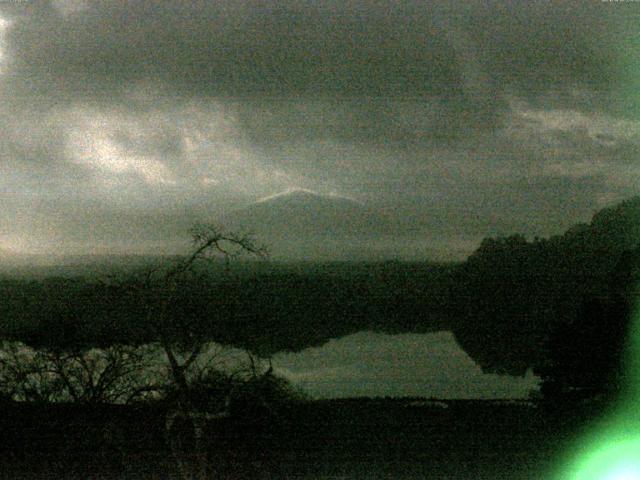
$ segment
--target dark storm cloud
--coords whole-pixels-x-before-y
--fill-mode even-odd
[[[489,186],[482,191],[482,208],[490,221],[485,235],[506,235],[517,232],[532,236],[545,236],[568,229],[579,219],[588,219],[599,207],[598,197],[608,190],[603,178],[596,176],[580,177],[550,176],[536,176],[507,183]],[[491,218],[493,212],[501,212],[499,217]]]
[[[632,54],[625,39],[632,29],[627,9],[587,2],[577,6],[547,2],[475,2],[453,6],[443,2],[321,2],[248,0],[232,2],[94,2],[78,0],[61,0],[53,2],[19,2],[8,7],[12,25],[5,38],[8,72],[3,80],[5,91],[46,104],[71,101],[116,102],[144,111],[145,105],[137,101],[137,93],[150,91],[157,95],[155,102],[173,102],[186,97],[232,97],[254,100],[242,103],[252,133],[258,142],[278,138],[279,129],[289,129],[291,136],[325,135],[409,141],[427,136],[447,137],[473,129],[499,126],[506,104],[505,95],[514,93],[542,103],[552,92],[558,102],[594,108],[615,103],[612,94],[624,79],[625,60]],[[329,99],[324,110],[335,108],[335,112],[316,111],[312,120],[299,120],[315,113],[303,109],[308,97]],[[412,112],[390,102],[404,98],[424,108]],[[280,106],[264,97],[286,99],[294,105]],[[271,120],[265,115],[256,115],[256,109],[269,112]],[[335,106],[347,97],[356,100]]]
[[[600,196],[611,192],[604,179],[597,176],[583,177],[553,176],[549,175],[499,181],[481,180],[459,180],[439,199],[430,194],[416,194],[412,197],[406,196],[394,206],[394,210],[402,220],[399,230],[412,231],[423,236],[436,232],[452,240],[465,237],[479,240],[485,237],[521,233],[530,237],[557,234],[571,227],[580,220],[587,221],[600,206]],[[434,186],[426,190],[433,193]]]
[[[77,13],[64,15],[53,6],[25,6],[33,14],[24,22],[19,21],[9,36],[13,61],[20,77],[30,79],[29,86],[36,91],[57,89],[92,95],[105,91],[121,90],[123,82],[153,77],[185,95],[219,95],[324,93],[361,95],[439,93],[457,89],[459,83],[455,63],[451,61],[455,53],[442,32],[434,31],[429,22],[416,24],[412,19],[390,9],[367,5],[355,6],[327,4],[320,8],[293,2],[179,2],[165,3],[140,1],[123,4],[112,2],[93,2]]]
[[[401,6],[325,3],[322,7],[294,2],[251,2],[184,2],[174,3],[138,2],[127,4],[103,2],[87,3],[84,8],[57,8],[53,5],[26,4],[24,15],[13,14],[13,23],[5,41],[10,72],[3,80],[5,91],[48,105],[58,102],[122,102],[144,112],[144,105],[136,100],[136,92],[150,90],[169,103],[186,98],[216,97],[253,98],[276,97],[367,98],[402,98],[429,97],[439,111],[425,125],[437,136],[452,136],[458,128],[492,126],[502,105],[488,76],[472,73],[474,84],[465,77],[479,65],[472,43],[453,41],[450,27],[437,19],[442,15],[434,7]],[[390,119],[385,104],[358,101],[338,123],[352,122],[351,135],[383,136]],[[391,139],[407,135],[395,128]],[[259,137],[261,128],[253,123],[255,137]],[[254,115],[253,105],[247,105],[249,115]]]
[[[637,38],[640,10],[630,2],[440,2],[325,1],[131,2],[94,2],[87,0],[0,3],[0,15],[8,21],[0,27],[0,187],[4,204],[3,231],[52,233],[75,243],[118,237],[122,232],[141,241],[170,237],[192,219],[292,187],[345,195],[394,211],[413,230],[474,236],[528,224],[533,233],[553,232],[574,220],[586,220],[593,207],[637,192],[638,103]],[[575,205],[566,216],[563,201]]]
[[[493,124],[504,105],[500,95],[512,90],[534,96],[554,89],[561,96],[581,86],[606,93],[619,82],[619,48],[607,40],[629,23],[622,11],[597,4],[574,6],[544,2],[513,5],[509,2],[475,3],[453,7],[444,3],[426,4],[419,2],[303,2],[287,1],[189,2],[84,2],[71,0],[50,3],[20,2],[6,40],[11,73],[6,80],[15,94],[36,95],[64,100],[101,98],[110,103],[115,95],[125,99],[137,85],[149,86],[148,81],[171,96],[268,96],[444,97],[451,125],[468,120],[475,124]],[[370,115],[378,119],[381,111],[369,109]]]

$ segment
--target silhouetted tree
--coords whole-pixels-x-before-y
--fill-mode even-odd
[[[600,398],[608,401],[619,393],[624,383],[624,372],[622,362],[627,339],[630,309],[628,303],[622,296],[614,296],[588,299],[583,302],[580,315],[573,321],[560,323],[551,334],[548,343],[548,363],[536,370],[542,379],[542,394],[548,401],[575,401]]]
[[[44,349],[35,350],[21,343],[15,342],[5,342],[0,351],[0,392],[12,400],[36,402],[72,402],[90,404],[113,403],[127,403],[150,389],[147,376],[151,367],[150,348],[119,345],[113,345],[104,349],[98,349],[65,351],[57,349],[48,350]]]
[[[251,236],[225,232],[212,225],[200,225],[192,228],[193,248],[187,256],[178,260],[167,268],[157,268],[147,272],[141,282],[133,286],[141,293],[146,313],[146,326],[150,328],[167,356],[172,377],[177,389],[186,395],[189,390],[186,372],[193,364],[211,339],[203,332],[198,330],[197,321],[187,316],[180,316],[176,304],[182,288],[188,283],[197,280],[196,264],[204,260],[220,258],[226,262],[243,254],[250,254],[262,257],[266,255],[266,249],[256,243]],[[191,290],[195,295],[206,294]]]
[[[190,431],[193,444],[188,449],[192,462],[185,463],[183,448],[177,449],[176,460],[182,477],[187,478],[206,475],[206,459],[202,457],[202,423],[208,416],[225,416],[226,412],[203,412],[197,400],[199,387],[191,382],[189,372],[197,366],[199,358],[212,338],[211,326],[201,322],[204,313],[212,313],[210,308],[198,308],[204,306],[200,300],[210,298],[210,293],[192,288],[196,285],[204,289],[213,289],[220,287],[219,295],[225,296],[221,283],[211,284],[198,273],[197,264],[206,260],[222,259],[226,264],[232,259],[244,254],[249,254],[261,257],[266,256],[266,249],[256,243],[251,236],[225,232],[212,225],[200,225],[192,228],[193,248],[187,255],[165,268],[158,268],[147,271],[141,280],[130,285],[137,293],[144,306],[146,319],[144,323],[164,351],[169,365],[170,378],[174,393],[172,406],[167,417],[167,431],[173,434],[176,418],[182,426],[181,431]],[[184,298],[185,291],[200,298]],[[178,431],[178,439],[182,439],[184,435]],[[196,309],[189,307],[192,299]],[[170,438],[170,444],[174,442],[177,438]]]

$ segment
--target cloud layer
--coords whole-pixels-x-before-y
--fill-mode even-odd
[[[640,74],[635,64],[640,8],[632,2],[584,2],[578,5],[552,2],[432,2],[327,1],[117,2],[60,0],[5,3],[0,6],[0,229],[3,244],[19,250],[77,252],[137,249],[176,244],[192,221],[209,219],[259,198],[295,187],[343,195],[392,211],[420,236],[440,237],[440,243],[472,243],[482,237],[516,230],[533,235],[549,235],[588,218],[596,208],[638,192],[639,97]]]

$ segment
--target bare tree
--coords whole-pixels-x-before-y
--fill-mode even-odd
[[[223,261],[227,272],[231,260],[245,254],[261,257],[267,256],[266,248],[256,243],[252,236],[226,232],[213,225],[199,225],[190,230],[194,245],[188,255],[176,261],[171,266],[149,270],[134,284],[134,288],[140,293],[145,303],[146,319],[145,324],[152,328],[168,362],[171,383],[175,393],[173,405],[167,412],[166,430],[179,467],[181,476],[188,478],[203,476],[203,468],[206,463],[202,459],[202,429],[205,421],[228,416],[228,400],[224,401],[217,412],[203,412],[193,397],[193,384],[190,380],[189,371],[197,369],[198,361],[210,339],[189,329],[189,325],[182,325],[174,316],[174,308],[180,287],[195,279],[197,275],[196,267],[198,263],[217,259]],[[173,448],[180,439],[174,427],[177,421],[193,433],[192,457],[198,460],[188,468],[185,463],[184,448]]]
[[[93,404],[106,403],[128,403],[134,395],[139,395],[144,391],[149,391],[152,384],[147,377],[152,366],[149,354],[150,346],[137,347],[121,345],[114,345],[104,349],[95,349],[84,351],[34,350],[18,342],[4,343],[0,353],[0,389],[6,397],[20,401],[43,402],[72,402]]]
[[[143,389],[147,390],[150,386],[145,375],[152,366],[149,355],[150,351],[149,346],[137,347],[122,345],[114,345],[104,349],[94,349],[87,351],[62,352],[56,351],[44,353],[48,358],[50,366],[50,372],[59,378],[73,401],[78,402],[95,404],[100,403],[128,403],[132,397]]]
[[[267,254],[266,248],[256,243],[252,236],[225,232],[212,225],[198,225],[191,230],[193,249],[186,257],[175,262],[173,266],[166,269],[156,269],[146,272],[141,287],[152,293],[146,306],[147,324],[153,328],[169,363],[172,378],[179,391],[188,397],[189,385],[186,373],[202,352],[209,339],[201,338],[193,332],[181,331],[178,339],[175,330],[182,330],[183,326],[177,325],[171,315],[171,307],[175,300],[179,286],[194,277],[196,263],[217,258],[223,260],[227,266],[230,260],[244,254],[249,254],[264,258]]]
[[[56,374],[52,372],[50,359],[42,352],[34,350],[19,342],[5,342],[0,351],[0,390],[5,398],[18,401],[43,402],[68,401],[68,396],[62,381]]]
[[[201,479],[212,478],[214,466],[203,449],[205,431],[222,433],[231,426],[235,428],[250,425],[256,426],[256,422],[277,418],[278,406],[299,396],[288,383],[274,374],[271,361],[258,358],[247,351],[245,365],[239,365],[230,374],[214,368],[200,370],[197,378],[198,386],[213,394],[218,400],[219,406],[213,410],[201,409],[186,410],[176,408],[168,412],[165,421],[165,429],[168,444],[182,477],[192,479]],[[256,458],[246,457],[247,465]],[[259,431],[251,434],[260,435]]]

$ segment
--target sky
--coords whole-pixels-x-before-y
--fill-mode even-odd
[[[466,2],[250,0],[134,2],[75,0],[0,2],[0,251],[49,254],[169,252],[179,247],[192,223],[212,220],[264,197],[295,189],[348,197],[396,216],[411,226],[415,239],[426,238],[451,251],[472,250],[483,237],[520,232],[533,237],[556,234],[590,217],[598,209],[638,193],[640,186],[640,31],[640,3],[632,1],[470,1]]]

